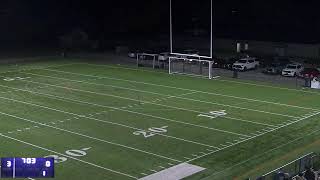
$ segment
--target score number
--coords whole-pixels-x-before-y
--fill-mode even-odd
[[[204,117],[208,118],[213,119],[220,117],[225,116],[227,115],[226,110],[220,110],[218,111],[211,111],[208,113],[203,114],[199,114],[198,117]]]
[[[36,164],[36,158],[20,158],[22,159],[24,164]]]
[[[9,168],[13,167],[12,166],[12,162],[11,161],[7,161],[6,166]]]
[[[142,136],[145,138],[149,138],[158,134],[168,133],[167,132],[167,130],[168,126],[164,126],[159,128],[153,127],[147,129],[149,130],[142,130],[133,132],[134,135],[139,136],[141,135]]]

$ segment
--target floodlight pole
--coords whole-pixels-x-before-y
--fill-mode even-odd
[[[170,53],[173,53],[173,40],[172,37],[173,39],[172,28],[172,0],[170,0]]]

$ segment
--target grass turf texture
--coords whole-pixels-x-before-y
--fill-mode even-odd
[[[0,136],[1,142],[0,157],[32,157],[53,156],[57,157],[56,172],[56,179],[130,179],[139,178],[184,162],[188,162],[206,168],[204,172],[195,175],[187,179],[243,179],[257,176],[284,164],[306,153],[317,150],[319,143],[317,139],[319,135],[320,92],[316,91],[291,89],[225,79],[210,80],[176,75],[169,75],[165,72],[114,65],[89,64],[74,60],[63,60],[51,59],[50,61],[13,65],[0,65]],[[223,111],[227,114],[211,119],[210,111]]]

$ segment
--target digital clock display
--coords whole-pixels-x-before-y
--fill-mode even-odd
[[[1,158],[1,178],[53,178],[54,176],[54,158]]]

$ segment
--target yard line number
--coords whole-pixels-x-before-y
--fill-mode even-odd
[[[168,132],[167,131],[168,126],[164,126],[159,128],[157,127],[153,127],[149,128],[146,130],[142,130],[133,132],[134,135],[139,136],[143,136],[145,138],[149,138],[159,134],[163,134]]]
[[[227,115],[226,110],[220,110],[218,111],[210,111],[209,113],[199,114],[198,117],[206,117],[212,119],[213,119],[223,116]]]
[[[20,80],[28,79],[31,77],[7,77],[2,80],[7,81],[9,82],[11,81]]]
[[[87,147],[89,148],[84,148],[79,150],[75,150],[75,149],[65,151],[65,154],[73,157],[82,157],[87,155],[87,154],[86,150],[87,151],[91,149],[91,147]],[[59,163],[61,163],[67,161],[67,158],[62,156],[56,155],[47,155],[49,156],[45,156],[45,158],[50,157],[54,158],[54,162],[58,164]]]

